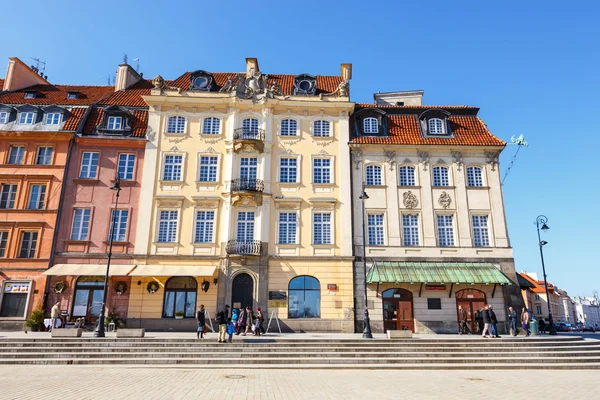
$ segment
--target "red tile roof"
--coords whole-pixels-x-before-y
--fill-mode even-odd
[[[133,117],[131,123],[132,132],[131,137],[145,137],[147,129],[148,119],[148,114],[147,110],[132,110]],[[84,127],[83,132],[85,134],[91,135],[96,133],[96,128],[102,121],[104,114],[103,108],[97,107],[92,109]]]
[[[146,95],[150,95],[150,89],[154,87],[150,80],[140,80],[129,88],[115,92],[98,103],[102,105],[118,105],[128,107],[148,107],[146,102],[140,97]]]
[[[88,108],[79,107],[77,108],[73,108],[70,115],[66,121],[63,127],[63,131],[76,131],[78,127],[81,120],[85,114]]]
[[[114,92],[114,87],[110,86],[87,86],[65,85],[36,85],[31,87],[12,92],[8,92],[0,94],[0,104],[20,104],[43,105],[59,105],[63,106],[74,105],[89,105],[109,95]],[[36,98],[25,98],[25,92],[30,92],[32,91],[36,92]],[[67,99],[67,93],[74,92],[78,93],[77,99]]]
[[[4,85],[4,79],[0,78],[0,91],[1,93]]]
[[[534,287],[530,289],[532,292],[537,293],[545,293],[544,281],[535,280],[530,276],[525,273],[520,273],[518,274],[522,277],[534,286]],[[548,289],[549,293],[554,291],[554,286],[553,284],[548,282]]]

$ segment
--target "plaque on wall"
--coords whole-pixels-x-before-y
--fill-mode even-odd
[[[269,300],[279,300],[279,301],[288,299],[287,298],[287,295],[285,291],[269,291]]]

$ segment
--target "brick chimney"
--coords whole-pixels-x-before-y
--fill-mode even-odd
[[[124,90],[130,87],[142,79],[141,75],[136,71],[128,64],[120,64],[118,68],[116,75],[115,88],[115,92],[117,91]]]
[[[344,80],[351,80],[352,78],[352,64],[348,63],[344,63],[346,64],[341,64],[341,75]]]
[[[10,57],[7,71],[2,91],[15,91],[35,85],[40,84],[49,84],[49,82],[16,57]]]
[[[246,58],[246,78],[250,78],[252,75],[252,71],[255,73],[260,71],[257,58]]]

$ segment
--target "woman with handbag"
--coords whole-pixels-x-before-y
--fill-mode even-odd
[[[204,305],[202,304],[201,303],[200,308],[197,312],[197,337],[198,339],[203,338],[203,335],[205,331],[205,323],[206,325],[205,312]]]
[[[240,335],[246,328],[247,315],[246,311],[242,308],[240,311],[238,316],[237,327],[236,335]]]

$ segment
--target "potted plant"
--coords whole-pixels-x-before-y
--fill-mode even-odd
[[[44,324],[44,310],[40,307],[32,311],[30,318],[26,321],[26,326],[30,328],[33,331],[43,330]]]
[[[175,319],[183,319],[185,314],[183,311],[177,311],[175,314]]]

